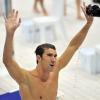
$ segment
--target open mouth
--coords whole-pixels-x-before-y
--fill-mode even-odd
[[[53,67],[55,65],[52,64],[49,66]]]
[[[51,65],[48,65],[48,68],[51,70],[52,69],[54,65],[53,64],[49,64]]]

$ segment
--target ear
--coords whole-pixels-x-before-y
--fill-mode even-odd
[[[37,55],[36,57],[38,62],[42,61],[41,60],[41,59],[40,55]]]

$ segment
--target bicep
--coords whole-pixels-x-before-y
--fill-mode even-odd
[[[16,82],[20,83],[24,81],[25,71],[13,60],[11,61],[6,64],[5,65],[10,75]]]
[[[68,64],[76,50],[73,45],[72,47],[68,47],[64,52],[58,59],[57,62],[58,60],[58,64],[59,70],[63,68]]]

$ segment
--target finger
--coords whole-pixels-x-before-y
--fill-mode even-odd
[[[18,11],[16,11],[15,16],[17,19],[18,15]]]
[[[15,9],[11,10],[11,11],[7,17],[8,18],[13,17],[15,14]]]
[[[15,12],[15,9],[12,9],[11,14],[11,16],[13,16]]]
[[[85,2],[83,2],[83,6],[85,7]]]
[[[81,8],[85,16],[86,17],[87,17],[85,9],[82,7]]]
[[[19,18],[19,23],[21,23],[21,18]]]
[[[18,25],[18,27],[21,23],[21,18],[19,18]]]
[[[86,7],[85,2],[83,2],[83,6],[85,11],[86,11]]]
[[[15,17],[16,17],[16,10],[14,8],[12,11],[12,16]]]
[[[88,16],[86,12],[86,6],[84,1],[83,4],[82,11],[83,11],[86,18],[86,20]]]
[[[6,23],[7,20],[6,15],[4,13],[2,14],[5,21]]]

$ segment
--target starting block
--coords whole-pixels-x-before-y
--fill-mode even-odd
[[[83,48],[79,50],[79,55],[80,65],[82,69],[92,74],[96,74],[97,72],[97,63],[96,59],[97,61],[96,56],[96,52],[95,48]]]

